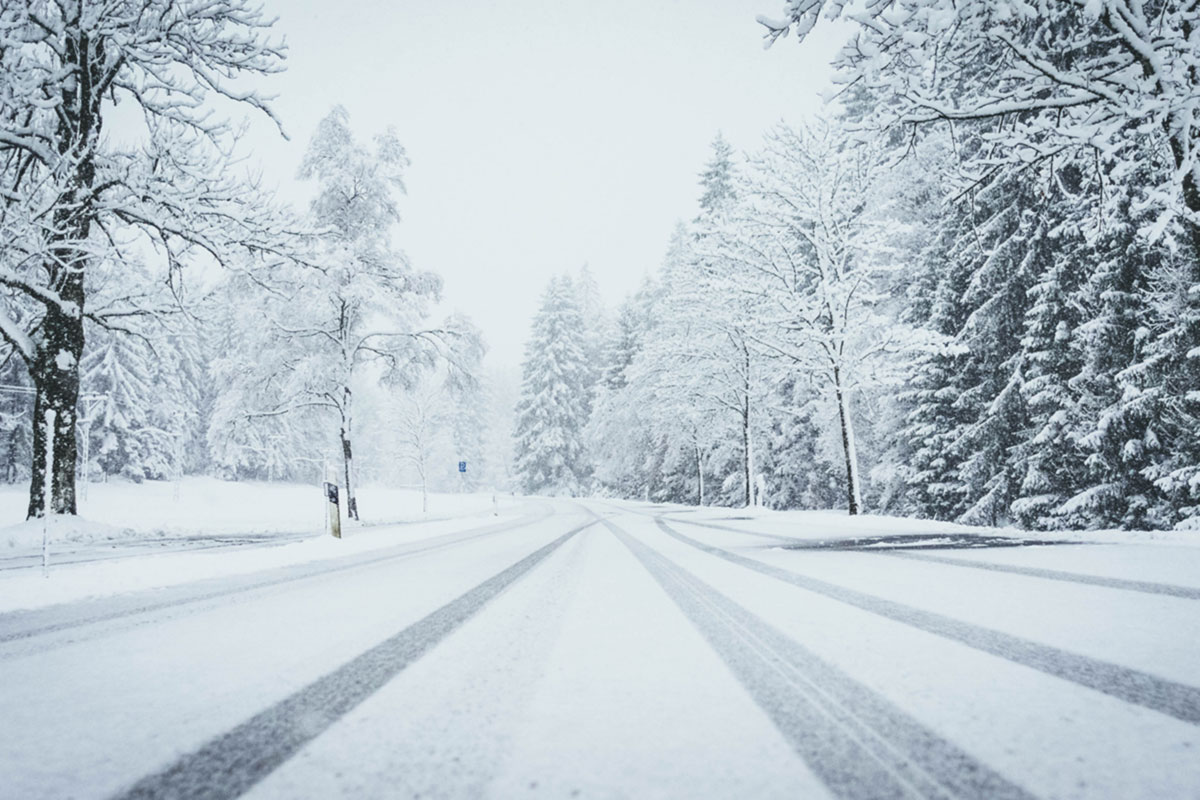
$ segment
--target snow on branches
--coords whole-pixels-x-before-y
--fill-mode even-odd
[[[219,262],[273,261],[287,249],[288,220],[274,206],[227,168],[235,138],[233,125],[216,115],[216,105],[239,105],[270,114],[268,98],[245,87],[245,79],[281,71],[284,48],[269,38],[270,21],[246,0],[136,0],[105,2],[48,3],[20,0],[0,8],[0,228],[0,338],[21,356],[36,391],[34,418],[54,417],[52,511],[74,514],[75,426],[85,322],[127,332],[177,306],[181,268],[198,257]],[[46,425],[34,424],[34,473],[28,514],[42,515]],[[119,136],[102,136],[119,103],[129,128]],[[143,263],[153,264],[162,277],[140,284]],[[93,297],[97,284],[106,290]]]
[[[1195,3],[1166,0],[1145,3],[1122,0],[1060,0],[961,2],[950,0],[836,0],[789,0],[782,21],[760,17],[768,45],[792,29],[801,41],[813,31],[821,16],[848,21],[855,31],[835,62],[845,93],[868,93],[873,100],[867,122],[871,127],[896,129],[899,140],[908,141],[906,130],[933,123],[948,123],[956,132],[966,180],[974,184],[1000,167],[1020,166],[1083,153],[1108,180],[1121,181],[1144,160],[1148,140],[1158,149],[1155,178],[1140,188],[1140,202],[1155,211],[1147,230],[1154,239],[1179,219],[1187,222],[1189,239],[1200,242],[1200,159],[1196,156],[1200,138],[1200,51],[1195,42],[1200,12]]]

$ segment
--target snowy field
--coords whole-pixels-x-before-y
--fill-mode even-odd
[[[179,538],[227,534],[294,533],[322,531],[325,511],[324,499],[319,486],[293,483],[233,482],[204,477],[188,477],[179,482],[148,481],[138,484],[122,480],[92,484],[79,487],[79,517],[86,523],[72,526],[76,538]],[[359,503],[364,525],[416,521],[491,509],[492,494],[430,494],[428,513],[423,512],[420,490],[365,486],[359,489]],[[28,486],[0,484],[0,547],[16,547],[24,541],[23,525],[28,499]],[[40,548],[40,525],[35,535]]]
[[[278,547],[121,558],[149,572],[171,558],[176,581],[159,588],[0,614],[0,717],[17,734],[0,741],[0,772],[12,797],[716,797],[1192,798],[1200,795],[1200,549],[1162,542],[1038,543],[1014,533],[833,517],[587,501],[510,500],[498,519],[489,513],[360,531],[343,541],[320,539]],[[0,574],[0,596],[106,568],[93,562],[41,577],[36,566]],[[235,564],[195,580],[184,565],[211,560]],[[263,558],[309,547],[304,558]]]
[[[408,538],[416,523],[425,523],[422,533],[452,528],[456,519],[492,520],[495,513],[508,518],[521,504],[505,494],[430,494],[428,511],[423,511],[420,491],[366,486],[359,493],[363,522],[344,521],[341,543],[324,534],[325,501],[318,487],[286,483],[228,482],[207,478],[187,478],[179,484],[148,481],[140,484],[118,481],[90,486],[87,499],[80,502],[80,518],[52,517],[48,531],[51,570],[44,578],[29,567],[41,566],[42,522],[16,522],[24,517],[25,488],[11,485],[0,488],[0,519],[16,523],[0,528],[0,611],[33,607],[340,557],[391,546]]]

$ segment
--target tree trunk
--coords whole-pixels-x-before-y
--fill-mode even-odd
[[[751,503],[750,493],[749,460],[749,447],[750,449],[748,422],[744,407],[741,414],[741,423],[743,443],[743,458],[742,473],[744,493],[743,501],[745,507],[749,507]]]
[[[94,211],[93,187],[95,182],[94,148],[101,128],[99,81],[105,60],[103,42],[92,42],[86,32],[76,30],[64,41],[63,65],[76,79],[64,92],[62,108],[56,133],[57,149],[66,164],[74,163],[73,172],[67,177],[53,215],[53,233],[49,241],[51,255],[45,263],[50,285],[60,302],[47,302],[34,353],[26,362],[35,390],[32,462],[28,518],[46,514],[46,412],[54,412],[52,468],[50,487],[50,513],[77,514],[76,479],[77,445],[75,427],[80,380],[79,365],[84,345],[85,271],[89,258],[84,245],[89,238]]]
[[[846,470],[846,478],[849,514],[856,515],[861,512],[861,493],[857,463],[856,446],[848,393],[842,385],[839,368],[834,368],[833,373]]]
[[[749,508],[755,505],[754,494],[754,456],[750,397],[751,389],[750,368],[751,364],[750,351],[743,341],[741,345],[744,360],[743,387],[742,425],[744,462],[743,468],[745,506]]]
[[[48,268],[61,303],[47,302],[33,358],[26,363],[35,391],[31,480],[27,517],[41,517],[46,513],[45,502],[47,412],[54,411],[53,454],[53,474],[50,481],[50,513],[77,514],[76,486],[77,444],[75,426],[80,383],[79,366],[84,347],[84,271],[87,259],[80,249],[90,232],[90,210],[87,202],[77,205],[73,191],[55,215],[59,235]],[[94,175],[89,160],[80,169],[78,193],[86,195]]]
[[[75,432],[76,408],[80,382],[78,364],[83,349],[84,335],[81,317],[64,314],[58,306],[48,306],[42,326],[42,337],[29,371],[35,388],[31,484],[27,516],[31,518],[44,516],[45,500],[47,412],[54,411],[53,468],[50,487],[51,514],[77,514],[75,471],[77,458],[77,444]]]
[[[424,465],[422,465],[420,472],[422,496],[422,513],[427,515],[428,507],[428,500],[427,481],[425,473]]]
[[[50,478],[50,513],[76,513],[76,404],[79,398],[79,360],[83,355],[84,270],[89,260],[83,245],[91,234],[92,191],[96,178],[94,147],[101,130],[100,93],[95,89],[104,64],[103,43],[91,42],[88,33],[77,30],[67,37],[61,59],[77,81],[65,91],[57,134],[59,155],[74,165],[53,213],[54,231],[49,240],[50,256],[45,263],[50,285],[60,302],[47,302],[34,354],[25,362],[34,385],[34,460],[29,488],[29,518],[46,514],[46,411],[54,412],[53,474]]]
[[[695,448],[696,463],[698,486],[698,506],[704,506],[705,500],[705,489],[703,469],[702,454],[698,443]]]
[[[343,402],[341,412],[341,426],[339,432],[344,463],[346,506],[347,518],[359,520],[356,498],[352,481],[353,471],[353,460],[351,438],[351,420],[352,396],[350,388],[346,387],[343,390]]]

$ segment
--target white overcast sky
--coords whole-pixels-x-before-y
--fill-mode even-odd
[[[246,144],[269,182],[300,198],[292,177],[315,124],[335,103],[345,105],[362,140],[393,124],[412,159],[403,219],[394,239],[418,266],[444,276],[446,306],[469,314],[487,337],[493,368],[517,366],[536,304],[549,276],[589,263],[608,302],[614,305],[660,262],[675,221],[696,215],[697,177],[718,129],[739,149],[753,149],[765,129],[780,120],[797,121],[821,108],[818,93],[826,87],[835,41],[781,42],[764,52],[755,14],[780,15],[779,0],[267,0],[289,45],[288,71],[267,83],[291,140],[280,140],[270,125],[254,123]]]

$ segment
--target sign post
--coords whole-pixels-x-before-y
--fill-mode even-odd
[[[339,498],[339,493],[338,486],[334,480],[328,480],[333,476],[327,473],[327,479],[323,486],[325,496],[327,503],[327,508],[328,520],[331,533],[336,538],[342,538],[341,533]]]

